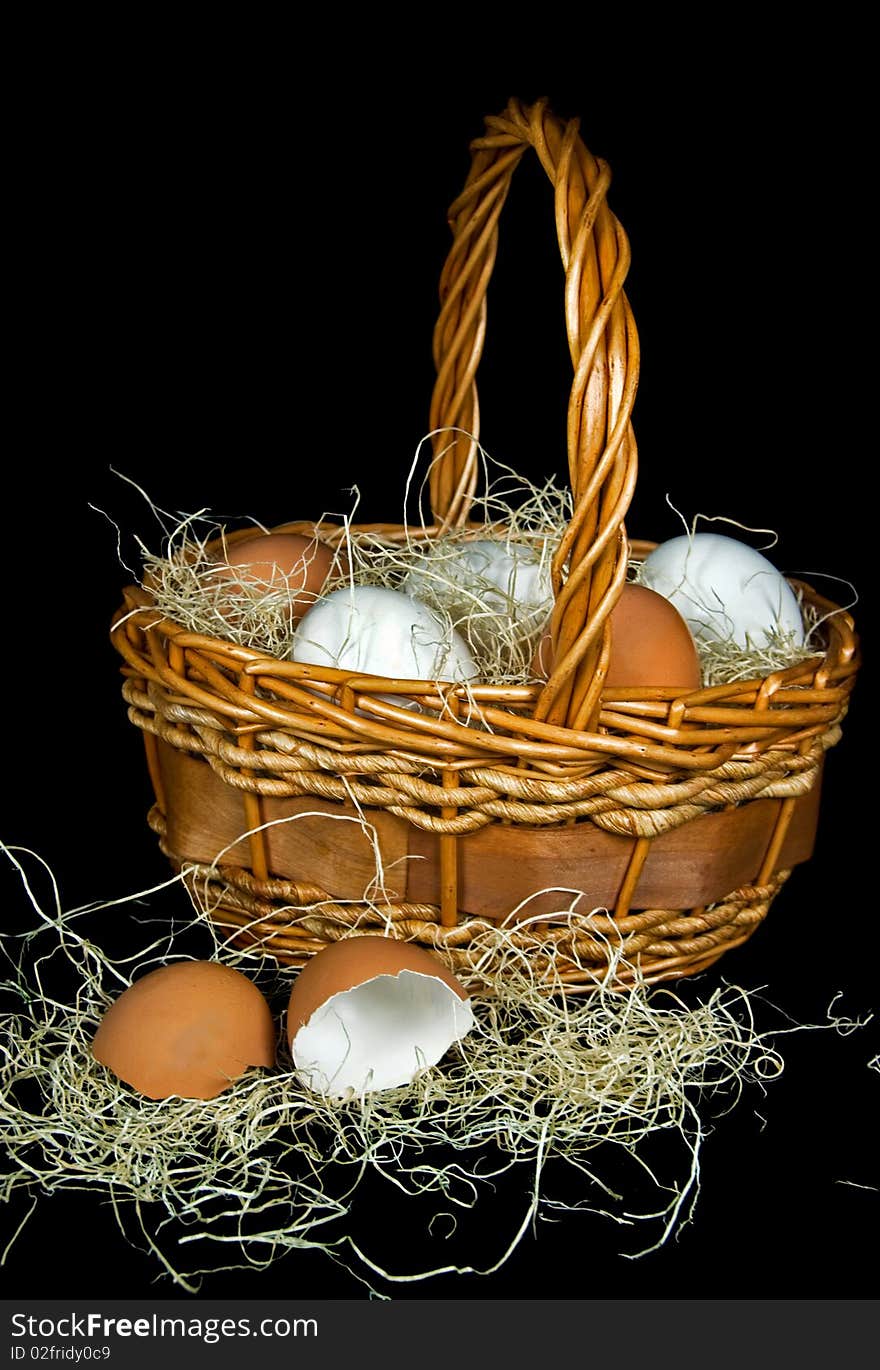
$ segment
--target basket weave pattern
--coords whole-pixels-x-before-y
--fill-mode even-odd
[[[568,416],[568,455],[574,514],[554,560],[553,669],[545,685],[465,687],[364,676],[278,659],[225,640],[198,635],[160,617],[147,590],[130,586],[111,633],[125,664],[124,694],[132,721],[144,734],[157,801],[149,819],[173,864],[183,868],[200,905],[238,937],[287,962],[298,963],[331,940],[371,928],[432,946],[456,969],[467,962],[483,922],[461,908],[462,864],[467,842],[539,830],[570,843],[589,833],[607,834],[626,854],[611,900],[562,920],[524,920],[514,934],[539,964],[553,944],[563,951],[571,991],[589,990],[617,947],[652,980],[694,973],[752,934],[790,871],[779,863],[820,772],[824,752],[837,741],[858,664],[853,620],[806,585],[795,587],[824,619],[824,653],[769,677],[691,691],[604,689],[610,647],[609,616],[620,594],[631,555],[643,555],[651,544],[629,544],[623,522],[636,480],[636,448],[630,419],[638,377],[638,340],[623,284],[630,258],[626,236],[607,206],[608,168],[585,150],[575,120],[563,125],[541,103],[527,109],[513,102],[476,143],[468,183],[449,213],[454,242],[441,279],[441,310],[433,342],[437,379],[430,413],[436,456],[430,472],[434,534],[466,525],[476,487],[479,414],[475,377],[486,327],[486,289],[496,254],[497,223],[516,164],[531,145],[554,186],[557,232],[566,278],[564,307],[574,375]],[[265,805],[305,798],[326,810],[371,822],[379,813],[436,846],[436,898],[372,891],[369,898],[340,898],[326,869],[272,869]],[[732,814],[755,801],[768,801],[760,857],[739,887],[687,908],[635,904],[657,841],[683,840],[711,815]],[[249,857],[223,860],[177,849],[169,840],[176,801],[166,773],[169,750],[198,760],[197,772],[235,798]],[[369,529],[397,542],[409,532],[395,524]],[[331,544],[343,538],[343,528],[322,524],[318,532]],[[490,919],[510,913],[502,888]],[[313,531],[313,524],[288,524],[275,531]]]

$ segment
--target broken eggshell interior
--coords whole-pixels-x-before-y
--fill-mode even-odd
[[[294,1063],[301,1082],[317,1093],[336,1098],[380,1091],[409,1083],[419,1071],[437,1063],[453,1043],[465,1037],[475,1022],[468,994],[441,960],[423,948],[378,935],[347,938],[319,951],[300,972],[292,988],[288,1009],[287,1032]]]

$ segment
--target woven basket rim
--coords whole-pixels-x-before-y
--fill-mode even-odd
[[[732,693],[745,693],[772,683],[800,680],[809,664],[821,660],[826,667],[848,664],[859,657],[859,639],[851,611],[824,596],[805,578],[785,575],[786,582],[826,618],[828,632],[836,641],[803,662],[727,684],[699,687],[686,692],[670,687],[653,687],[635,690],[603,686],[603,699],[659,697],[672,699],[697,697],[702,701]],[[288,521],[268,528],[265,535],[290,534],[315,535],[334,548],[350,530],[355,535],[377,535],[389,541],[430,541],[439,531],[438,525],[379,523],[349,525],[329,519]],[[150,619],[150,626],[185,645],[211,646],[218,652],[226,651],[238,661],[282,664],[282,660],[263,648],[236,643],[232,639],[196,632],[166,615]],[[344,679],[373,680],[393,694],[396,679],[402,693],[425,692],[426,680],[394,678],[290,661],[283,664],[301,668],[291,674],[335,684]],[[123,588],[124,602],[117,614],[156,613],[151,599],[149,578],[141,585],[131,583]],[[542,685],[498,686],[486,681],[470,686],[476,697],[490,698],[499,690],[514,692],[517,700],[535,697]],[[203,550],[208,555],[238,541],[247,541],[255,535],[253,527],[230,530],[204,544]],[[660,544],[647,538],[628,540],[629,561],[638,561]],[[465,527],[475,534],[497,526],[469,522]],[[462,686],[440,681],[449,689],[461,692]]]
[[[794,582],[826,618],[827,644],[824,652],[769,675],[682,692],[674,689],[604,689],[598,730],[586,731],[545,723],[530,716],[541,685],[506,686],[402,680],[283,660],[264,651],[191,631],[158,613],[147,589],[129,585],[111,630],[114,642],[130,667],[181,699],[219,712],[232,731],[276,728],[314,742],[320,731],[329,732],[328,743],[368,750],[410,754],[439,770],[474,765],[480,752],[489,764],[548,765],[565,770],[585,764],[626,764],[628,758],[642,774],[709,769],[732,757],[753,755],[769,747],[796,746],[839,722],[860,663],[855,625],[849,612],[824,598],[805,582]],[[174,673],[132,641],[142,628],[154,645],[159,637],[165,644],[162,654],[176,653],[191,664]],[[343,531],[324,522],[295,521],[270,531]],[[370,530],[402,535],[405,525],[364,525]],[[466,717],[470,699],[486,718]],[[415,700],[422,704],[419,714],[403,706]],[[635,543],[638,554],[652,543]]]

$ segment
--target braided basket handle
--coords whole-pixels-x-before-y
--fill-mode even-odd
[[[503,114],[485,119],[487,134],[471,143],[472,162],[464,190],[447,212],[454,237],[440,280],[441,311],[434,332],[434,361],[437,372],[430,417],[436,459],[431,470],[430,496],[434,518],[441,529],[464,524],[477,486],[479,413],[475,374],[482,353],[486,322],[486,291],[497,251],[497,223],[517,164],[528,146],[533,146],[554,187],[556,228],[565,275],[565,319],[574,374],[568,409],[567,438],[569,474],[574,500],[573,516],[553,561],[554,609],[550,625],[554,667],[534,709],[537,720],[581,730],[595,729],[610,647],[609,617],[625,581],[628,547],[623,521],[635,487],[637,460],[631,417],[638,382],[639,350],[637,330],[623,287],[630,260],[627,236],[605,201],[611,174],[607,165],[590,154],[579,136],[579,121],[562,122],[541,101],[528,107],[513,99]],[[462,429],[453,440],[439,429]]]

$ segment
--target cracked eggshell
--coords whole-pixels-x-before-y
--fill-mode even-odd
[[[223,1091],[251,1066],[274,1066],[276,1033],[269,1005],[260,990],[243,973],[214,961],[179,961],[153,971],[136,980],[105,1012],[92,1044],[93,1055],[119,1078],[149,1098],[160,1099],[175,1096],[209,1100]]]
[[[317,1092],[334,1097],[373,1092],[409,1083],[421,1069],[436,1064],[454,1042],[465,1036],[475,1021],[467,992],[437,956],[415,945],[379,935],[346,938],[320,951],[301,970],[292,988],[288,1007],[287,1032],[295,1067],[303,1083]]]

